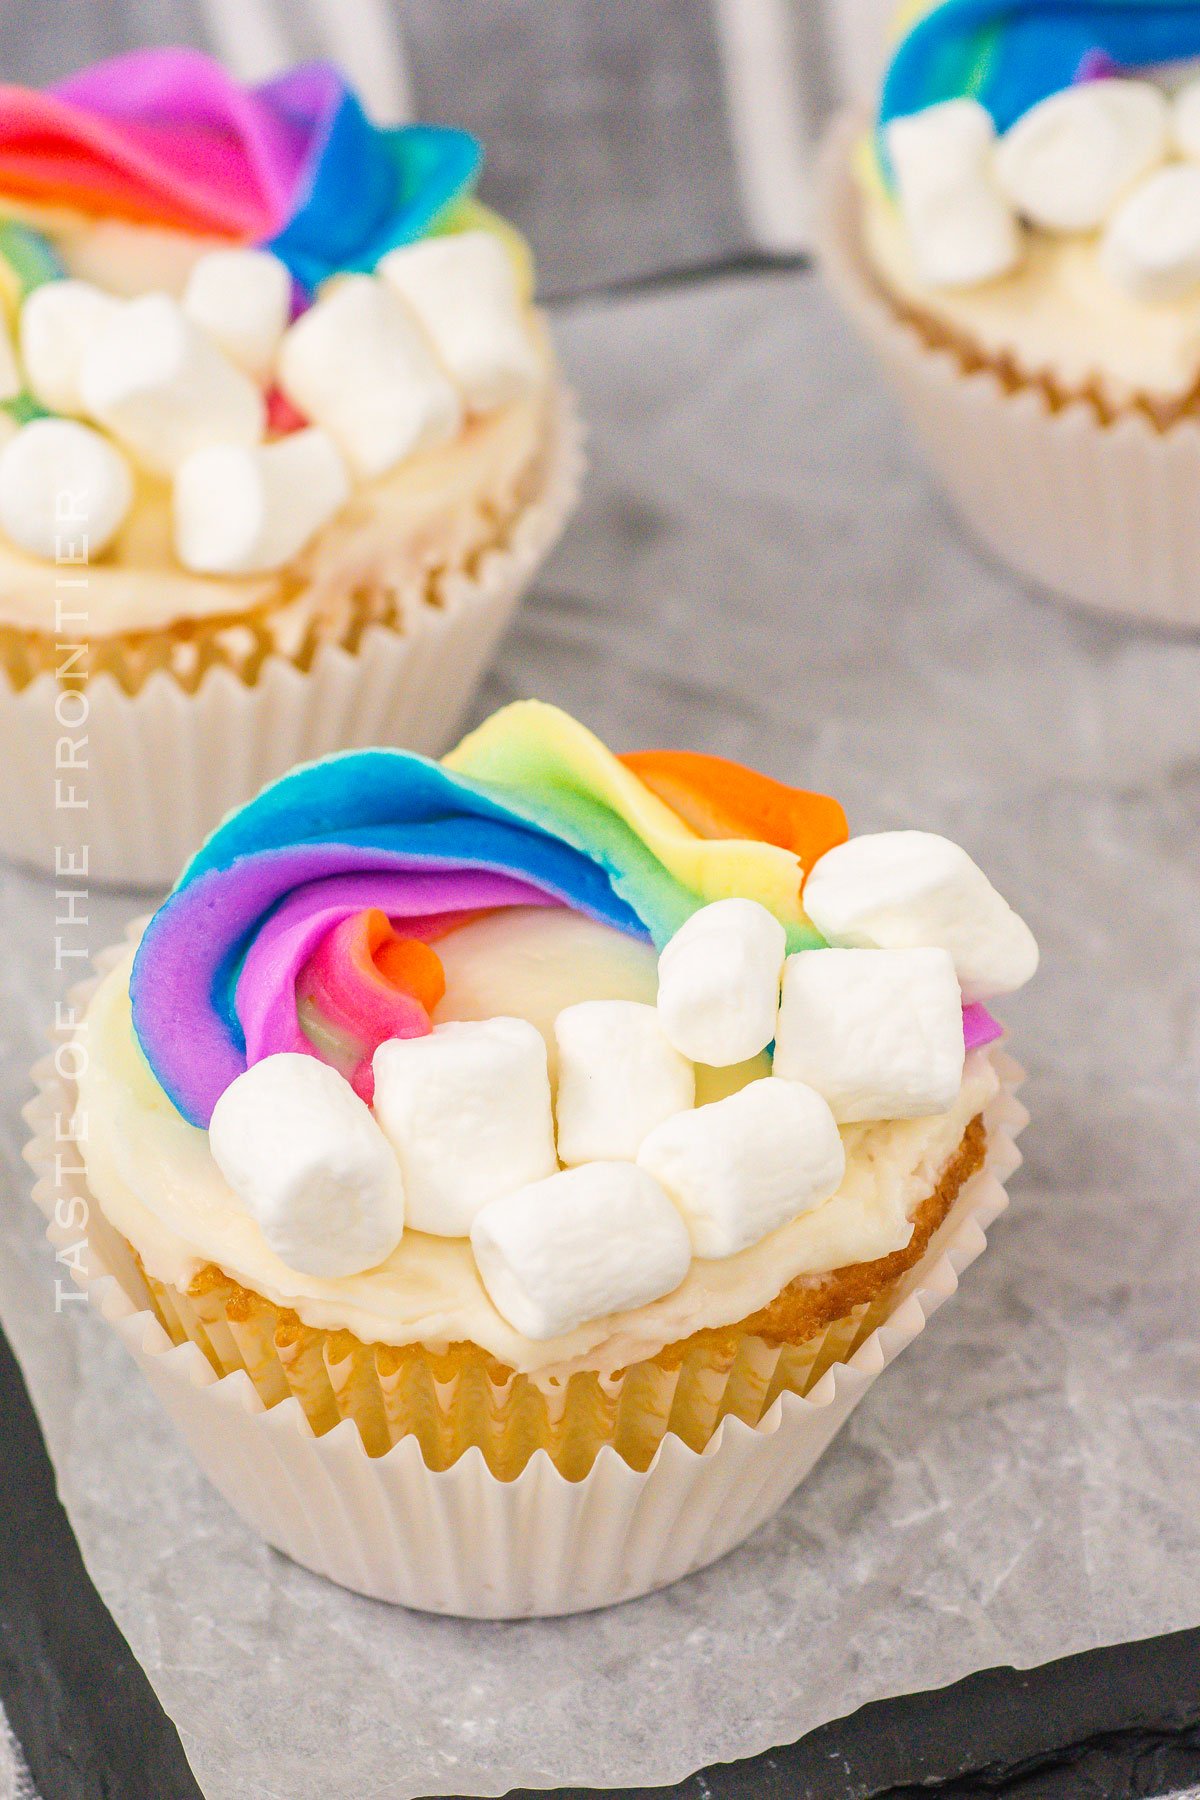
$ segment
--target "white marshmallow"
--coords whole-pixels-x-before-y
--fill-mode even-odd
[[[1151,83],[1125,79],[1087,81],[1054,93],[1027,111],[1000,139],[995,156],[995,174],[1001,188],[1020,213],[1036,225],[1053,232],[1070,233],[1093,231],[1103,224],[1124,192],[1138,179],[1165,160],[1169,145],[1170,116],[1165,96]]]
[[[692,915],[665,946],[659,958],[658,1017],[667,1038],[682,1055],[711,1066],[729,1066],[760,1053],[774,1036],[781,973],[787,946],[783,925],[761,904],[741,897],[710,903]]]
[[[1200,80],[1192,80],[1178,90],[1173,99],[1171,123],[1172,137],[1176,148],[1182,156],[1192,161],[1200,161]]]
[[[0,403],[10,401],[22,393],[23,381],[12,337],[4,318],[0,314]]]
[[[1138,299],[1149,302],[1169,301],[1189,295],[1200,283],[1200,166],[1187,163],[1166,166],[1147,177],[1119,206],[1108,225],[1101,249],[1101,264],[1111,280]]]
[[[175,549],[182,565],[197,572],[236,575],[276,569],[290,561],[347,500],[351,485],[342,455],[328,433],[315,428],[296,432],[265,446],[216,445],[195,452],[182,463],[175,477],[173,504]]]
[[[687,1228],[666,1194],[653,1178],[630,1162],[596,1162],[556,1174],[491,1203],[478,1214],[470,1234],[479,1274],[496,1309],[515,1330],[534,1340],[551,1339],[592,1320],[641,1306],[672,1292],[686,1276],[691,1257]]]
[[[185,313],[231,359],[261,384],[270,377],[276,351],[291,314],[292,280],[286,265],[270,252],[250,247],[211,251],[198,259],[189,275],[182,302]]]
[[[540,374],[538,358],[527,327],[512,260],[493,233],[473,231],[428,238],[387,253],[376,271],[414,311],[447,372],[459,388],[470,412],[485,412],[505,404],[536,384]]]
[[[663,1120],[694,1106],[695,1082],[693,1066],[667,1041],[654,1006],[624,1000],[596,1000],[574,1004],[559,1011],[554,1024],[558,1051],[557,1138],[559,1159],[567,1166],[592,1161],[635,1159],[645,1135]]]
[[[133,500],[133,483],[129,467],[118,449],[91,427],[68,419],[46,418],[28,422],[11,437],[0,453],[0,525],[11,540],[35,557],[54,562],[58,556],[79,561],[85,546],[87,560],[100,555],[121,527]]]
[[[266,409],[261,391],[185,315],[177,302],[165,294],[151,294],[123,303],[84,350],[78,385],[84,410],[114,434],[151,472],[169,476],[192,452],[216,443],[254,444],[263,437]]]
[[[804,888],[804,907],[819,932],[833,945],[855,948],[905,948],[935,946],[950,951],[965,1000],[971,1003],[1016,990],[1032,977],[1039,960],[1034,935],[960,846],[936,834],[910,830],[861,835],[825,853],[812,868]]]
[[[399,1243],[405,1223],[404,1188],[397,1158],[366,1106],[339,1072],[308,1054],[282,1053],[267,1057],[238,1076],[219,1098],[209,1124],[210,1151],[222,1175],[259,1226],[270,1248],[292,1269],[334,1280],[378,1265]]]
[[[85,280],[64,279],[44,283],[30,293],[22,306],[19,325],[21,354],[29,389],[40,403],[53,412],[71,414],[84,411],[80,391],[80,374],[84,353],[99,334],[118,314],[122,302]]]
[[[414,1229],[443,1236],[466,1236],[477,1213],[489,1203],[557,1170],[545,1042],[540,1032],[526,1020],[500,1017],[476,1022],[451,1022],[435,1026],[430,1036],[383,1042],[374,1055],[375,1115],[397,1152],[404,1175],[409,1222]]]
[[[462,424],[459,397],[409,310],[384,283],[366,275],[343,277],[285,332],[278,356],[279,385],[300,411],[332,434],[358,477],[368,481],[383,474],[406,456],[451,439]]]
[[[960,991],[949,952],[935,947],[901,950],[816,949],[791,955],[785,966],[774,1070],[776,1077],[803,1082],[824,1096],[838,1122],[922,1117],[946,1112],[960,1092],[965,1054]]]
[[[932,287],[972,286],[998,277],[1016,266],[1022,255],[1021,234],[1014,213],[994,181],[991,162],[995,133],[991,115],[975,100],[965,98],[946,101],[889,123],[886,133],[888,150],[896,180],[898,198],[917,272]]]
[[[732,1095],[666,1121],[646,1137],[637,1164],[657,1178],[678,1207],[688,1227],[694,1254],[709,1259],[734,1255],[826,1200],[838,1189],[845,1171],[845,1150],[828,1103],[810,1087],[773,1077],[753,1081]]]

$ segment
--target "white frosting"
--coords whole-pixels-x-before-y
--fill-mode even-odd
[[[215,445],[195,452],[178,468],[173,489],[174,541],[179,561],[197,573],[244,575],[280,568],[291,561],[348,500],[351,480],[334,439],[318,428],[305,428],[266,446]]]
[[[130,508],[133,492],[132,474],[121,452],[101,434],[74,420],[42,417],[21,426],[0,451],[0,525],[12,541],[31,555],[61,564],[86,564],[90,555],[102,553],[117,533]]]
[[[1099,241],[1095,236],[1061,237],[1031,232],[1020,268],[976,288],[934,289],[919,276],[902,218],[894,205],[882,195],[869,195],[864,214],[864,233],[869,257],[892,296],[989,360],[1007,362],[1025,379],[1051,377],[1067,392],[1095,389],[1114,408],[1142,396],[1164,406],[1184,401],[1200,379],[1200,306],[1187,300],[1148,306],[1116,286],[1101,267]]]
[[[279,385],[298,409],[334,436],[358,478],[368,481],[384,474],[405,457],[453,438],[463,423],[459,396],[410,311],[383,281],[369,275],[340,276],[285,333],[278,354]]]
[[[310,1275],[335,1278],[375,1266],[397,1248],[405,1224],[404,1188],[397,1158],[365,1103],[335,1069],[307,1054],[283,1053],[264,1058],[236,1078],[220,1096],[210,1122],[209,1139],[214,1163],[259,1227],[272,1252],[292,1268]]]
[[[210,252],[198,259],[189,274],[182,301],[186,315],[220,347],[228,357],[260,383],[267,382],[291,311],[292,278],[285,264],[267,250],[238,248]]]
[[[555,1019],[555,1036],[558,1052],[558,1080],[555,1107],[558,1157],[567,1166],[594,1161],[633,1160],[653,1127],[694,1105],[695,1075],[691,1062],[674,1048],[663,1032],[655,1006],[628,1000],[591,1000],[566,1006]]]
[[[901,949],[933,945],[950,951],[965,1001],[981,1001],[1016,990],[1031,978],[1038,964],[1038,947],[1029,929],[961,846],[936,834],[912,829],[857,836],[825,852],[808,875],[804,891],[805,909],[819,932],[832,944],[844,947]]]
[[[497,537],[497,521],[515,508],[517,491],[545,444],[548,387],[484,418],[473,420],[453,443],[413,456],[377,482],[356,488],[344,507],[287,569],[278,574],[232,578],[200,577],[181,569],[174,552],[171,488],[138,472],[133,507],[106,560],[91,563],[87,572],[87,633],[92,636],[159,630],[181,620],[200,620],[289,605],[300,588],[307,612],[317,613],[359,585],[396,587],[419,578],[424,568],[456,565]],[[0,624],[52,634],[61,593],[58,569],[0,540]]]
[[[660,1182],[684,1216],[697,1257],[731,1258],[830,1198],[845,1175],[845,1152],[832,1112],[822,1096],[799,1083],[772,1076],[752,1082],[725,1099],[670,1118],[650,1133],[639,1151],[638,1164]]]
[[[914,260],[923,280],[935,286],[957,287],[987,281],[1007,272],[1019,262],[1023,250],[1016,216],[995,182],[992,159],[995,131],[990,114],[975,100],[962,97],[893,121],[887,128],[887,143]]]
[[[894,297],[942,328],[961,347],[1007,365],[1025,379],[1050,379],[1066,392],[1091,392],[1114,410],[1140,399],[1167,413],[1189,397],[1200,379],[1200,283],[1196,275],[1194,184],[1179,165],[1161,166],[1172,153],[1192,157],[1200,143],[1200,82],[1184,88],[1173,102],[1153,83],[1122,78],[1081,83],[1049,96],[1022,116],[996,143],[989,165],[976,169],[972,200],[960,200],[970,155],[981,158],[982,125],[970,136],[964,121],[982,109],[968,100],[943,103],[888,126],[898,186],[895,204],[873,183],[865,202],[865,240],[870,259]],[[1020,261],[1002,254],[1003,227],[980,184],[995,183],[1028,225]]]
[[[524,1018],[499,1016],[480,1021],[439,1022],[429,1035],[381,1043],[373,1058],[375,1115],[401,1161],[409,1221],[416,1230],[449,1237],[466,1236],[477,1213],[491,1202],[557,1171],[546,1047],[538,1029]]]
[[[302,639],[312,618],[344,613],[348,596],[378,588],[394,593],[429,566],[452,567],[494,541],[534,456],[545,449],[547,342],[507,250],[489,231],[436,240],[416,277],[417,299],[400,298],[407,274],[390,284],[367,276],[335,276],[294,332],[286,329],[293,288],[286,266],[269,252],[118,220],[95,220],[65,208],[5,202],[5,212],[49,236],[69,278],[46,284],[27,301],[22,326],[29,390],[52,411],[84,415],[114,437],[142,467],[132,518],[110,547],[108,564],[88,570],[89,635],[153,631],[181,620],[246,615],[302,595],[304,611],[278,623],[281,650]],[[298,561],[317,527],[299,528],[297,506],[286,538],[302,547],[285,558],[257,552],[243,560],[199,552],[190,573],[173,554],[171,498],[160,484],[198,449],[255,446],[265,433],[266,395],[285,334],[293,403],[337,439],[356,476],[358,506],[346,505],[334,543],[337,560],[314,591]],[[0,624],[44,632],[55,630],[56,575],[48,557],[0,542]],[[0,399],[19,393],[23,374],[0,327]],[[537,428],[521,459],[496,468],[495,452],[513,448],[514,425]],[[283,567],[291,592],[251,577],[267,568]],[[448,492],[430,493],[434,472],[446,475]],[[464,422],[464,403],[489,419]]]
[[[912,1213],[931,1192],[969,1123],[996,1091],[997,1079],[985,1055],[969,1058],[961,1087],[947,1111],[936,1118],[843,1128],[847,1170],[836,1194],[751,1247],[721,1260],[697,1258],[670,1295],[539,1342],[514,1330],[488,1298],[467,1243],[407,1229],[399,1249],[375,1268],[334,1280],[303,1274],[282,1262],[220,1174],[205,1133],[186,1124],[154,1081],[132,1035],[128,996],[130,953],[102,981],[88,1013],[89,1062],[80,1082],[80,1106],[89,1123],[83,1151],[92,1192],[108,1219],[134,1244],[151,1275],[184,1286],[208,1261],[318,1329],[346,1327],[367,1342],[446,1344],[469,1339],[516,1369],[550,1378],[584,1367],[609,1372],[702,1329],[732,1323],[769,1304],[792,1279],[887,1255],[909,1242]],[[649,949],[621,941],[609,986],[604,975],[613,933],[579,918],[551,944],[534,909],[520,921],[505,921],[515,949],[507,970],[483,974],[500,920],[488,919],[453,934],[439,945],[449,984],[439,1017],[447,1017],[456,989],[472,1007],[484,986],[520,985],[522,965],[537,972],[525,1015],[540,1026],[565,1004],[587,998],[653,997],[654,963]],[[713,1085],[766,1072],[760,1062],[725,1073]],[[629,993],[638,983],[639,949],[643,992]]]
[[[1163,161],[1169,149],[1170,113],[1164,95],[1151,83],[1126,79],[1085,81],[1050,95],[1023,114],[1000,139],[995,156],[995,178],[1019,212],[1036,225],[1053,232],[1075,233],[1093,231],[1103,224],[1120,198],[1137,180]]]
[[[825,1097],[839,1122],[923,1117],[941,1113],[950,1105],[962,1082],[964,1041],[960,991],[951,956],[945,949],[925,947],[910,949],[814,949],[791,955],[785,963],[774,1066],[776,1075],[807,1084]]]
[[[640,1307],[674,1291],[685,1277],[692,1257],[687,1228],[661,1186],[646,1172],[627,1161],[599,1161],[558,1173],[490,1204],[475,1219],[470,1238],[480,1277],[495,1308],[514,1329],[535,1343],[559,1338],[594,1319]]]
[[[537,379],[537,359],[524,324],[523,311],[513,260],[493,232],[470,231],[422,240],[387,253],[378,266],[378,274],[415,314],[442,364],[461,393],[469,411],[490,411],[525,392]]]
[[[763,1051],[774,1038],[780,980],[786,949],[785,929],[769,910],[754,900],[734,897],[699,908],[672,937],[659,956],[657,1009],[663,1031],[676,1049],[693,1060],[715,1066],[738,1063]]]

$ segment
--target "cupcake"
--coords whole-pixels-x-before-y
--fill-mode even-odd
[[[871,1379],[918,1330],[981,1243],[1014,1157],[1013,1073],[987,1002],[1025,982],[1038,961],[1033,936],[962,849],[929,832],[849,836],[841,806],[714,757],[662,751],[616,756],[563,712],[529,701],[499,712],[439,764],[391,749],[350,752],[293,771],[223,823],[191,861],[168,899],[92,988],[35,1104],[37,1196],[81,1281],[113,1276],[104,1303],[220,1489],[269,1541],[311,1567],[384,1598],[464,1613],[563,1612],[644,1592],[737,1544],[797,1484]],[[62,1150],[62,1120],[75,1119],[77,1156]]]
[[[0,736],[16,798],[0,823],[0,850],[44,867],[86,846],[91,878],[166,885],[200,836],[293,761],[380,740],[434,752],[447,743],[522,588],[563,523],[578,475],[577,437],[534,295],[531,257],[520,235],[473,197],[482,148],[465,132],[435,126],[374,127],[335,68],[315,64],[247,89],[198,52],[171,48],[117,57],[42,92],[5,87],[0,103]]]
[[[945,0],[906,11],[884,78],[876,119],[843,119],[832,135],[823,161],[819,237],[825,271],[899,391],[933,466],[965,518],[991,550],[1032,582],[1075,600],[1181,624],[1200,623],[1200,548],[1195,501],[1200,488],[1200,81],[1200,12],[1131,0],[1070,6]]]

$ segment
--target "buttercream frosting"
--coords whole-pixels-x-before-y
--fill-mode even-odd
[[[705,1327],[731,1323],[770,1302],[786,1282],[904,1247],[914,1206],[929,1193],[995,1081],[984,1050],[1000,1030],[980,1003],[965,1007],[947,935],[969,974],[1005,908],[972,863],[941,839],[909,841],[900,879],[877,839],[854,839],[878,873],[876,925],[856,924],[860,948],[827,948],[802,902],[809,875],[832,917],[848,833],[839,805],[714,758],[650,751],[617,756],[569,715],[532,700],[504,708],[439,763],[402,751],[354,751],[294,770],[226,819],[202,846],[89,1010],[81,1148],[97,1200],[159,1278],[185,1285],[206,1261],[310,1321],[394,1344],[470,1339],[519,1369],[617,1365]],[[800,1081],[783,1065],[788,983],[797,970],[825,971],[822,1055]],[[603,1198],[644,1220],[662,1255],[642,1270],[633,1246],[604,1241]],[[708,998],[703,1045],[675,1043],[680,1007],[663,1004],[667,964],[676,987],[698,984]],[[834,1066],[868,1081],[839,1113],[832,1105]],[[1011,991],[1033,969],[996,963],[985,991]],[[681,1284],[674,1207],[687,1222],[694,1255]],[[381,1132],[395,1156],[404,1205],[382,1173]],[[759,990],[748,1030],[736,998],[745,982]],[[676,966],[672,952],[693,942],[703,954]],[[558,1165],[592,1171],[560,1187]],[[872,934],[903,938],[901,948],[874,948]],[[554,1214],[561,1191],[573,1222]],[[310,1081],[310,1057],[330,1066]]]
[[[532,306],[532,262],[520,236],[473,197],[483,151],[468,133],[435,125],[375,126],[335,67],[312,63],[251,87],[239,84],[215,61],[191,49],[163,48],[113,58],[44,90],[0,86],[0,300],[15,337],[29,293],[65,275],[92,285],[94,325],[75,343],[64,311],[43,315],[43,360],[76,359],[81,381],[66,401],[43,390],[33,369],[16,370],[0,427],[22,430],[45,409],[81,415],[105,432],[134,480],[123,523],[108,536],[91,533],[87,631],[96,637],[157,631],[176,623],[271,614],[305,591],[310,623],[343,616],[346,595],[377,577],[392,590],[431,567],[455,567],[498,540],[547,443],[548,342]],[[9,537],[0,548],[0,625],[49,633],[57,613],[54,559],[25,534],[23,555]],[[189,458],[237,446],[255,478],[235,488],[247,513],[250,548],[227,534],[228,503]],[[377,341],[325,330],[339,283],[364,282],[382,320]],[[321,456],[319,492],[306,500],[271,446],[308,423]],[[254,366],[247,372],[223,326],[245,327],[247,259],[258,262],[260,307]],[[300,367],[296,316],[326,345],[308,400],[298,405],[286,371]],[[431,236],[441,240],[436,263],[425,256],[408,299],[381,275]],[[472,345],[472,392],[462,395],[442,358],[451,340]],[[354,453],[363,433],[376,430],[375,455],[360,467]],[[494,272],[486,294],[461,271],[485,264]],[[52,500],[57,472],[49,467],[34,502]],[[443,301],[420,310],[436,274]],[[154,307],[155,333],[131,307]],[[281,618],[278,648],[297,625]],[[253,531],[255,503],[269,516]],[[101,323],[98,300],[114,302]]]
[[[259,1228],[219,1175],[204,1131],[186,1122],[155,1081],[132,1034],[129,997],[130,952],[105,976],[88,1011],[89,1058],[79,1084],[79,1104],[89,1123],[83,1150],[90,1189],[108,1220],[133,1244],[151,1276],[182,1288],[208,1262],[316,1328],[348,1328],[365,1342],[445,1344],[470,1340],[518,1371],[558,1380],[583,1367],[607,1374],[700,1330],[736,1322],[770,1303],[789,1281],[889,1254],[908,1243],[914,1209],[931,1192],[969,1124],[998,1090],[997,1077],[985,1050],[969,1056],[960,1095],[949,1111],[934,1118],[842,1127],[848,1168],[832,1198],[736,1255],[717,1260],[696,1259],[674,1293],[626,1315],[611,1316],[542,1342],[527,1339],[505,1322],[486,1295],[467,1241],[407,1231],[395,1253],[372,1270],[333,1281],[300,1274],[271,1253]],[[577,920],[564,960],[543,949],[557,994],[576,1000],[610,997],[601,944],[610,928]],[[591,939],[591,959],[579,959],[580,929]],[[628,963],[614,985],[623,989],[629,977]],[[446,1011],[453,1009],[453,976]]]
[[[1125,238],[1151,232],[1133,201],[1187,145],[1159,124],[1153,146],[1148,121],[1152,101],[1166,121],[1167,105],[1150,83],[1173,87],[1172,69],[1200,55],[1200,13],[1191,5],[1122,0],[945,0],[904,9],[881,90],[876,133],[860,165],[864,178],[865,249],[889,293],[956,346],[1022,378],[1047,380],[1060,391],[1093,393],[1112,408],[1141,400],[1169,415],[1190,399],[1200,379],[1200,294],[1186,259],[1162,272],[1163,243],[1146,241],[1145,260],[1154,265],[1154,287],[1140,279],[1140,238],[1119,257],[1105,250],[1105,234],[1120,215]],[[1012,224],[1022,235],[1007,267],[978,279],[922,279],[916,218],[903,219],[887,145],[890,126],[935,112],[950,100],[982,108],[999,134],[988,191],[994,205],[1012,204]]]

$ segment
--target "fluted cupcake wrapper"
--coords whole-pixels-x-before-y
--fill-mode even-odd
[[[255,1532],[296,1561],[352,1589],[423,1610],[479,1617],[541,1616],[588,1610],[647,1593],[711,1562],[739,1544],[773,1513],[809,1471],[872,1382],[915,1338],[986,1244],[985,1230],[1008,1203],[1003,1183],[1021,1159],[1013,1141],[1027,1118],[1015,1094],[1022,1071],[998,1050],[1001,1091],[984,1113],[988,1150],[919,1263],[891,1290],[802,1348],[779,1349],[747,1338],[735,1356],[697,1347],[676,1370],[644,1363],[607,1383],[583,1376],[546,1395],[524,1378],[500,1380],[481,1357],[369,1348],[346,1334],[270,1330],[218,1283],[196,1296],[146,1282],[128,1245],[101,1215],[70,1155],[56,1162],[75,1107],[73,1082],[49,1057],[34,1071],[39,1091],[26,1112],[34,1136],[25,1153],[38,1175],[34,1193],[56,1247],[87,1241],[74,1275],[121,1337],[215,1486]]]
[[[996,557],[1023,578],[1059,596],[1093,607],[1178,626],[1200,626],[1200,420],[1187,415],[1162,428],[1145,410],[1130,405],[1114,411],[1085,395],[1058,397],[1045,383],[1009,378],[994,368],[974,366],[951,347],[933,346],[889,301],[869,267],[861,241],[861,197],[852,172],[852,151],[864,128],[861,116],[847,114],[830,131],[819,165],[816,241],[822,271],[901,400],[936,476],[968,526]]]
[[[7,802],[0,812],[0,853],[37,868],[86,874],[89,882],[160,889],[172,883],[195,848],[227,813],[292,766],[343,749],[382,744],[436,754],[448,747],[518,601],[561,532],[577,498],[583,467],[582,432],[570,394],[563,387],[552,404],[549,442],[537,492],[519,511],[503,542],[481,554],[468,568],[446,571],[426,590],[404,599],[402,625],[370,624],[348,644],[322,641],[302,662],[279,650],[238,663],[236,626],[229,628],[229,660],[208,668],[197,685],[186,685],[166,668],[132,686],[104,667],[87,680],[81,701],[63,698],[53,674],[43,673],[20,687],[0,665],[0,750],[7,776]],[[86,748],[66,753],[86,760],[86,769],[62,766],[61,739],[86,737]]]

